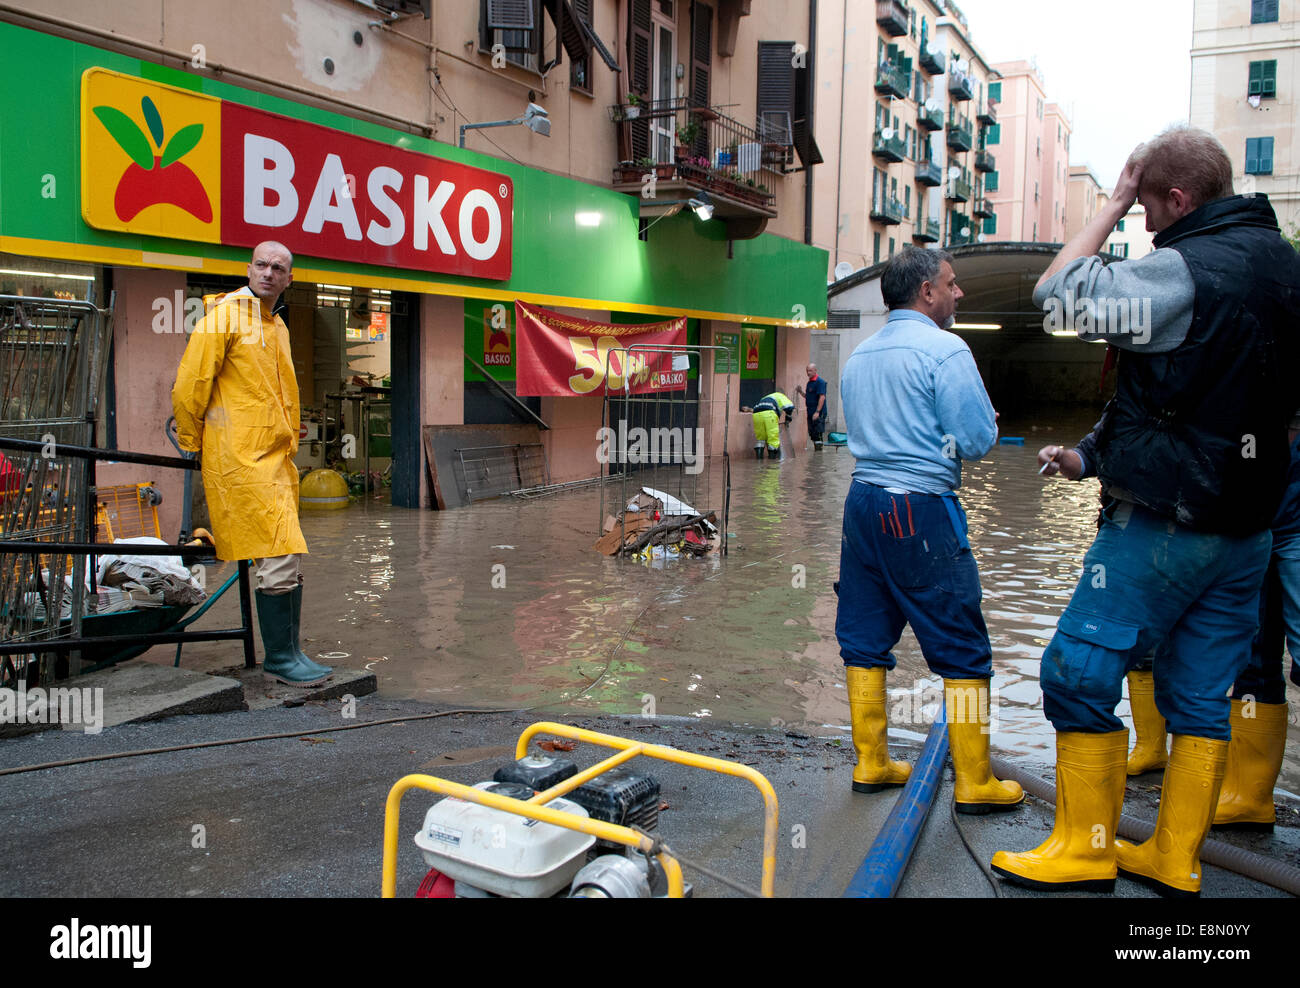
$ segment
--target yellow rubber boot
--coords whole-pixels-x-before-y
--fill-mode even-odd
[[[1167,763],[1166,736],[1166,723],[1155,703],[1153,673],[1149,671],[1130,671],[1127,675],[1130,703],[1135,734],[1135,744],[1127,763],[1127,775],[1133,776],[1164,768]]]
[[[1276,704],[1253,703],[1253,717],[1242,716],[1247,709],[1244,701],[1233,700],[1230,718],[1232,737],[1229,743],[1224,777],[1213,822],[1215,828],[1270,832],[1274,831],[1275,815],[1273,791],[1283,759],[1288,726],[1288,708],[1286,703]]]
[[[1103,892],[1112,892],[1117,872],[1114,837],[1119,822],[1125,790],[1128,730],[1102,734],[1070,732],[1057,734],[1056,786],[1057,798],[1054,828],[1047,840],[1036,849],[1021,853],[998,851],[991,860],[993,870],[1018,885],[1052,891],[1075,889]]]
[[[990,753],[989,680],[981,679],[958,680],[944,679],[945,701],[950,745],[955,775],[955,804],[958,812],[973,814],[1012,810],[1024,801],[1024,793],[1018,782],[997,780],[990,771]]]
[[[903,785],[910,776],[911,767],[909,763],[890,760],[888,755],[885,677],[885,667],[864,668],[850,665],[845,667],[851,714],[853,742],[857,757],[852,786],[854,792],[871,793]]]
[[[1199,897],[1201,885],[1200,849],[1213,819],[1225,770],[1228,742],[1192,736],[1174,735],[1168,764],[1165,773],[1157,820],[1152,837],[1138,846],[1122,840],[1116,842],[1117,865],[1121,872],[1153,888],[1162,895],[1172,897]]]

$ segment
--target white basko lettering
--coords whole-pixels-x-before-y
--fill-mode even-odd
[[[244,219],[248,224],[275,227],[286,226],[296,218],[299,203],[297,193],[292,183],[295,167],[293,156],[289,149],[278,141],[249,133],[244,136]],[[271,207],[266,204],[267,190],[277,193],[277,203]]]

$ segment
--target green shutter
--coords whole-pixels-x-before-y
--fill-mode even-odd
[[[1277,60],[1269,60],[1262,63],[1261,88],[1261,96],[1268,98],[1276,97],[1276,84],[1277,64]]]
[[[1255,174],[1259,173],[1259,147],[1260,141],[1256,138],[1248,138],[1246,144],[1245,174]]]
[[[1000,123],[988,126],[986,132],[986,144],[991,146],[1000,144]]]
[[[991,217],[985,218],[983,225],[983,233],[988,236],[997,235],[997,218],[996,213]]]
[[[1264,62],[1260,61],[1251,61],[1249,65],[1248,92],[1248,96],[1256,96],[1261,95],[1262,91]]]
[[[1259,174],[1272,174],[1273,170],[1273,153],[1274,137],[1259,138]]]
[[[990,82],[988,88],[988,97],[990,101],[1001,102],[1002,96],[1002,82]]]
[[[984,187],[986,192],[993,192],[998,191],[998,172],[994,171],[986,174]]]

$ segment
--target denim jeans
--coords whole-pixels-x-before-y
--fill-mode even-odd
[[[967,542],[965,516],[955,495],[893,494],[883,488],[855,481],[846,500],[842,540],[836,633],[845,665],[894,668],[896,660],[891,650],[897,644],[905,624],[910,624],[931,671],[945,678],[971,679],[991,677],[991,648],[980,606],[982,593],[976,564]]]
[[[1261,598],[1260,617],[1260,630],[1253,645],[1251,662],[1234,684],[1232,695],[1234,699],[1254,698],[1258,702],[1273,704],[1286,702],[1286,681],[1283,673],[1284,647],[1292,656],[1291,679],[1300,686],[1300,666],[1296,658],[1300,653],[1300,532],[1275,532],[1272,553]]]
[[[1114,712],[1125,673],[1155,649],[1153,673],[1157,706],[1172,733],[1222,740],[1230,739],[1228,689],[1249,663],[1259,615],[1259,599],[1272,539],[1269,530],[1241,538],[1194,531],[1123,501],[1108,508],[1097,537],[1085,557],[1081,580],[1043,657],[1041,675],[1045,714],[1059,732],[1107,733],[1124,729]]]

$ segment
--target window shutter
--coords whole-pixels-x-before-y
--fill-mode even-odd
[[[630,68],[628,80],[628,91],[649,102],[651,93],[652,18],[650,0],[629,0],[628,60]],[[651,156],[649,118],[642,116],[627,123],[630,136],[630,160],[640,160]]]
[[[994,192],[998,191],[998,172],[993,172],[987,173],[985,180],[985,192]]]
[[[1259,170],[1259,139],[1255,138],[1248,138],[1246,144],[1245,174],[1257,174]]]
[[[690,104],[696,107],[710,107],[710,88],[713,17],[713,8],[696,0],[691,7],[691,85]],[[708,128],[702,126],[695,144],[695,153],[702,157],[711,157]]]
[[[1248,95],[1253,96],[1261,95],[1263,80],[1263,73],[1264,63],[1259,61],[1249,62]]]
[[[1259,138],[1259,174],[1272,174],[1273,170],[1273,153],[1274,137]]]
[[[1000,144],[1000,123],[987,126],[986,135],[986,144],[991,146]]]
[[[1270,60],[1262,63],[1261,82],[1261,95],[1264,97],[1276,97],[1276,84],[1277,60]]]
[[[536,25],[534,19],[534,5],[532,0],[487,0],[487,21],[489,29],[518,30],[533,30]]]
[[[983,233],[989,236],[996,235],[997,231],[997,218],[996,213],[991,217],[985,218],[983,225]]]
[[[791,128],[794,115],[795,85],[795,68],[793,64],[793,42],[759,42],[758,61],[758,92],[757,103],[760,137],[766,143],[788,145],[794,143]]]
[[[988,100],[994,102],[1001,102],[1002,96],[1002,82],[990,82],[988,89]]]

